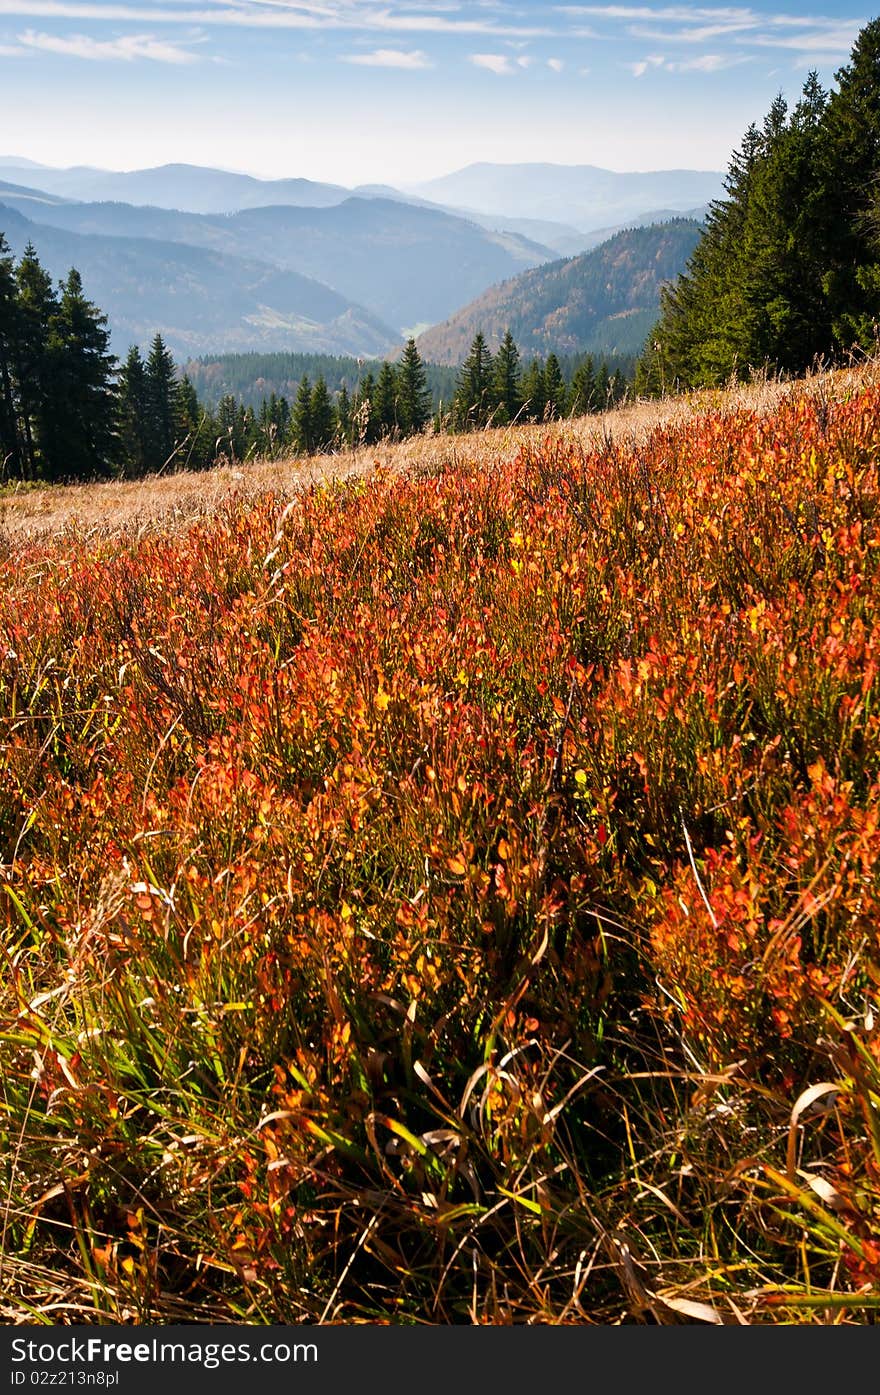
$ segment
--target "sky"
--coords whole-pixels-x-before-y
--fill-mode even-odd
[[[236,169],[264,177],[299,176],[353,185],[370,181],[409,186],[477,161],[544,161],[630,170],[677,168],[723,169],[749,123],[763,117],[778,91],[795,100],[808,70],[816,68],[826,87],[848,57],[855,37],[872,14],[849,0],[755,0],[754,4],[667,3],[557,4],[531,0],[118,0],[0,0],[0,157],[15,155],[54,165],[88,164],[124,170],[178,161]]]

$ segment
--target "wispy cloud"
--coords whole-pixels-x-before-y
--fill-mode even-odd
[[[642,60],[628,63],[624,65],[631,71],[634,77],[638,78],[644,76],[650,69],[663,67],[666,59],[662,56],[652,55]]]
[[[412,70],[425,69],[433,66],[424,52],[420,50],[405,51],[382,48],[369,53],[342,56],[342,61],[353,64],[369,67],[377,67],[404,70]]]
[[[510,75],[516,70],[508,56],[497,54],[473,54],[468,56],[470,62],[477,67],[490,71],[497,75]]]
[[[689,58],[677,60],[654,54],[637,62],[626,64],[635,77],[643,77],[650,69],[665,71],[671,73],[683,73],[692,72],[712,74],[750,61],[749,56],[735,53],[724,54],[708,53]]]
[[[205,0],[178,4],[120,3],[116,0],[104,4],[97,0],[0,0],[0,14],[24,17],[144,22],[167,24],[210,25],[241,28],[420,33],[447,35],[536,38],[557,32],[543,24],[508,22],[499,8],[499,19],[477,6],[471,16],[462,15],[458,6],[443,14],[436,7],[427,12],[416,5],[406,11],[365,0],[328,0],[324,3],[309,4],[291,0]],[[511,20],[517,20],[517,10],[512,9]]]
[[[552,58],[547,59],[547,67],[557,73],[561,73],[564,67],[564,62],[558,58],[550,57]]]
[[[28,30],[18,36],[19,43],[27,49],[35,50],[93,61],[123,61],[130,62],[143,59],[178,66],[195,63],[199,59],[191,50],[147,35],[129,35],[108,40],[99,40],[86,35],[54,35]]]

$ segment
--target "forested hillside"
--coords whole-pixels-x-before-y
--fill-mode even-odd
[[[577,257],[537,267],[494,287],[448,319],[418,337],[419,349],[428,360],[445,363],[459,363],[475,333],[482,330],[490,347],[497,347],[508,328],[526,354],[566,354],[590,352],[607,355],[638,354],[657,312],[662,283],[679,275],[700,238],[701,226],[693,220],[676,220],[661,224],[623,231],[593,250]]]

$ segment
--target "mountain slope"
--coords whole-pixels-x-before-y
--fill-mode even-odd
[[[185,356],[225,349],[264,349],[382,356],[398,343],[398,335],[378,318],[330,288],[304,276],[260,261],[158,239],[79,234],[33,221],[0,203],[0,227],[16,256],[32,241],[43,264],[56,279],[65,275],[72,264],[82,273],[86,294],[109,315],[114,351],[122,355],[133,341],[144,345],[158,329],[175,355]]]
[[[351,197],[333,206],[321,208],[282,206],[245,210],[229,215],[205,215],[120,203],[38,202],[46,197],[33,190],[14,189],[0,185],[0,199],[28,217],[82,234],[172,241],[248,259],[258,259],[311,278],[329,286],[398,330],[439,321],[494,283],[525,268],[555,259],[552,250],[512,233],[497,232],[439,210],[389,199]]]
[[[488,214],[501,214],[560,222],[584,230],[624,223],[650,209],[665,208],[683,211],[722,195],[722,172],[679,170],[622,173],[591,166],[568,166],[549,164],[501,164],[478,163],[438,179],[416,185],[411,191],[435,201]]]
[[[586,352],[629,354],[638,352],[658,312],[660,286],[681,273],[701,234],[701,225],[690,219],[623,231],[588,253],[527,271],[491,289],[443,323],[421,335],[417,344],[423,357],[437,363],[454,363],[462,361],[476,332],[482,331],[493,351],[509,327],[523,354],[571,353]]]

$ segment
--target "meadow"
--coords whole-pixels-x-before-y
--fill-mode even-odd
[[[7,500],[0,558],[0,1066],[0,1314],[5,1322],[457,1323],[867,1323],[880,1312],[880,585],[880,374],[867,370],[622,417],[587,432],[574,424],[417,444],[322,469],[310,484],[274,467],[155,482],[152,508],[65,504],[63,492]]]

